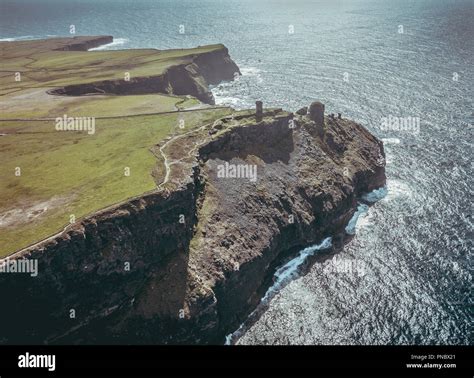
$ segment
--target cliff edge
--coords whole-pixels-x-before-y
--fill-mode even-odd
[[[215,104],[214,98],[209,89],[209,85],[217,84],[223,81],[231,81],[241,74],[238,67],[229,55],[228,49],[222,44],[208,46],[203,46],[202,51],[198,48],[188,53],[184,50],[178,51],[178,59],[172,54],[174,50],[163,52],[155,49],[153,55],[160,64],[156,64],[156,70],[149,70],[152,72],[133,74],[126,78],[102,80],[68,85],[48,90],[47,94],[65,96],[118,95],[133,95],[154,94],[158,93],[177,96],[184,95],[192,96],[207,104]],[[112,37],[98,37],[85,40],[72,40],[67,44],[55,49],[63,51],[85,51],[90,48],[106,43],[110,43]],[[151,60],[146,63],[152,67],[153,61]],[[169,59],[166,55],[170,55]]]

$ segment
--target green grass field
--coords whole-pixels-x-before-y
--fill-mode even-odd
[[[200,104],[197,99],[159,94],[126,96],[85,96],[81,97],[53,96],[45,93],[50,86],[91,81],[123,75],[122,71],[133,63],[135,72],[149,74],[198,51],[178,50],[167,52],[148,50],[86,52],[46,51],[31,41],[27,43],[1,43],[3,65],[0,80],[2,86],[0,126],[0,257],[5,256],[62,230],[70,221],[72,215],[77,220],[96,211],[156,188],[165,175],[165,168],[162,160],[149,150],[165,138],[194,129],[230,113],[231,109],[202,110],[166,114],[142,115],[151,113],[175,111]],[[95,133],[91,135],[84,131],[56,131],[54,119],[36,120],[30,119],[63,117],[63,113],[75,117],[83,116],[95,117]],[[15,84],[9,70],[22,72],[29,79]],[[179,127],[179,119],[184,119],[184,128]],[[205,51],[213,46],[198,50]],[[32,69],[40,70],[33,74]],[[105,119],[99,117],[118,117]],[[128,167],[130,175],[125,174]]]

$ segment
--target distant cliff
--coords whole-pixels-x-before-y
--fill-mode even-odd
[[[191,95],[208,104],[214,104],[214,98],[209,89],[209,85],[217,84],[223,81],[234,80],[235,76],[240,74],[240,70],[230,57],[227,48],[223,45],[218,45],[215,50],[195,54],[184,60],[167,68],[163,73],[154,75],[133,77],[128,80],[123,79],[113,80],[106,80],[88,83],[75,84],[49,90],[48,94],[76,96],[100,94],[130,95],[159,93],[175,95]],[[98,37],[94,39],[75,42],[60,48],[60,50],[86,50],[101,44],[104,40],[112,37]]]
[[[38,259],[40,274],[36,277],[0,273],[0,293],[3,304],[0,319],[3,328],[0,339],[4,343],[223,343],[225,335],[234,330],[252,310],[270,284],[274,271],[291,252],[319,241],[327,235],[342,235],[347,222],[354,212],[359,195],[385,185],[383,144],[363,127],[347,119],[325,118],[323,126],[303,113],[297,115],[279,110],[267,111],[259,120],[252,114],[223,118],[207,128],[208,136],[183,167],[182,171],[165,190],[158,190],[89,217],[56,239],[19,253],[14,258]],[[226,163],[243,166],[256,166],[257,178],[255,182],[244,178],[219,177],[218,170]],[[209,57],[201,57],[195,63],[206,82],[215,82],[219,78]],[[228,76],[234,69],[229,62]],[[225,49],[218,53],[225,58]],[[76,316],[71,318],[71,309]]]

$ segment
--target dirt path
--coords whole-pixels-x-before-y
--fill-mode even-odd
[[[164,151],[165,148],[171,143],[179,139],[195,132],[203,130],[211,124],[209,123],[199,127],[201,128],[191,130],[185,133],[181,134],[175,136],[170,139],[159,148],[160,154],[162,155],[165,166],[166,172],[165,177],[162,183],[157,186],[159,188],[166,184],[169,180],[169,178],[171,171],[171,165],[175,163],[180,161],[182,159],[175,161],[169,162],[168,158]],[[200,144],[195,143],[195,147],[188,152],[188,158],[190,155]]]

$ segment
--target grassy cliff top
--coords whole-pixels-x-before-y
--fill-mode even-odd
[[[159,50],[153,49],[110,50],[102,51],[65,51],[56,49],[67,48],[67,41],[72,44],[77,42],[72,38],[54,38],[45,40],[8,42],[0,42],[0,49],[2,58],[1,79],[1,94],[14,93],[21,89],[55,87],[76,84],[90,83],[105,80],[124,80],[125,73],[129,73],[131,78],[161,75],[167,68],[184,63],[190,62],[195,55],[224,49],[222,44],[211,45],[188,49]],[[16,81],[12,74],[16,72],[22,73],[21,81]],[[83,36],[81,41],[86,40]]]
[[[0,258],[59,232],[71,222],[99,210],[151,190],[155,190],[165,177],[164,158],[154,146],[178,135],[200,127],[230,113],[231,108],[207,109],[194,97],[161,94],[132,95],[54,96],[46,92],[59,86],[116,79],[123,80],[126,71],[133,77],[159,74],[171,66],[192,61],[192,57],[198,54],[223,49],[222,44],[182,50],[64,51],[73,43],[87,43],[92,37],[77,37],[30,41],[0,42],[2,64],[0,74],[0,160]],[[65,116],[94,118],[94,129],[58,131],[57,119]]]

